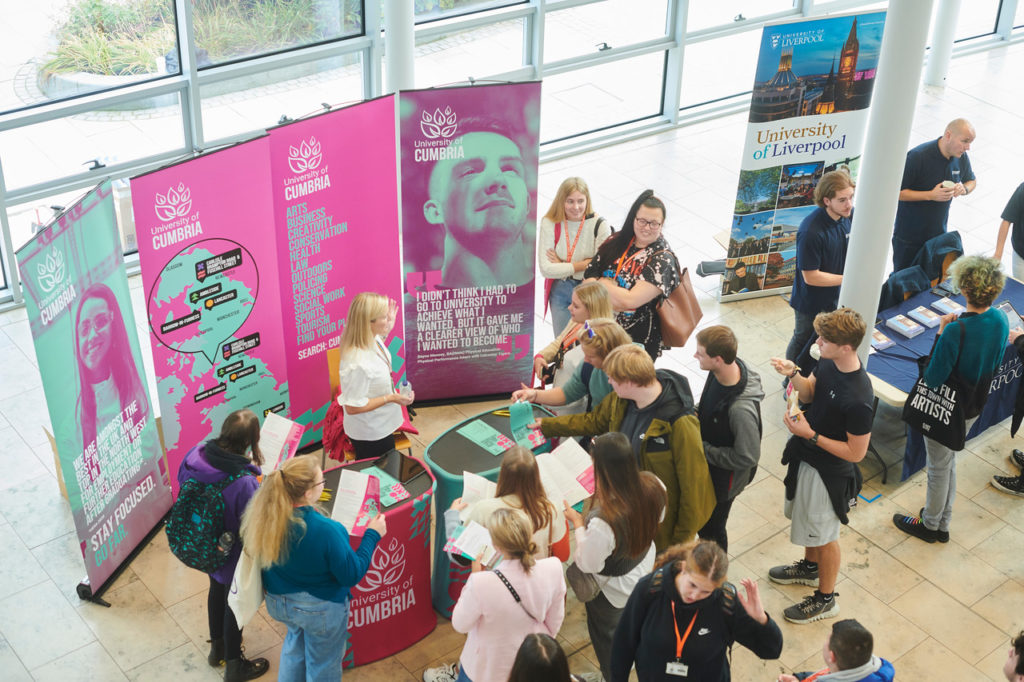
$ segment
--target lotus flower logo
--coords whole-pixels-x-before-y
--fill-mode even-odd
[[[154,210],[158,218],[163,221],[168,222],[187,215],[191,209],[190,189],[185,187],[183,183],[179,183],[177,188],[169,188],[166,194],[156,194]]]
[[[65,279],[65,260],[62,252],[58,251],[54,251],[46,256],[44,262],[36,264],[38,278],[38,282],[43,291],[49,294]]]
[[[429,139],[444,138],[450,138],[455,134],[457,127],[457,117],[450,107],[446,107],[443,113],[438,107],[432,115],[429,111],[423,111],[422,114],[420,124],[421,131],[425,137]]]
[[[355,589],[362,592],[368,592],[398,582],[404,573],[405,563],[405,547],[399,543],[398,538],[392,538],[386,550],[379,545],[364,579]]]
[[[322,160],[322,154],[321,145],[315,137],[311,137],[308,141],[304,141],[297,147],[293,146],[289,146],[289,152],[288,163],[291,170],[296,174],[315,169],[319,166]]]

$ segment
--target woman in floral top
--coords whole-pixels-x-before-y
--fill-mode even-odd
[[[620,231],[600,248],[585,272],[586,278],[597,278],[607,289],[619,323],[635,342],[642,343],[653,360],[661,354],[662,337],[657,305],[679,285],[680,277],[676,259],[662,233],[666,213],[664,203],[654,195],[652,190],[645,190],[633,204]]]

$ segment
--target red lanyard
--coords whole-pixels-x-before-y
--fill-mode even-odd
[[[678,626],[675,613],[674,600],[670,602],[673,618],[673,623],[675,631],[676,643],[676,660],[681,660],[681,656],[683,648],[691,631],[699,613],[699,608],[694,614],[682,638],[680,638]]]
[[[575,249],[578,243],[586,217],[580,222],[575,239],[571,247],[569,247],[568,238],[566,242],[567,252],[567,258],[565,262],[572,263],[573,255]],[[568,221],[566,221],[566,227],[568,227]]]
[[[632,262],[635,258],[644,249],[640,249],[627,258],[624,259],[625,254],[634,243],[635,239],[635,235],[629,243],[626,250],[618,261],[618,266],[616,270],[616,279],[617,279],[621,270],[626,263]]]

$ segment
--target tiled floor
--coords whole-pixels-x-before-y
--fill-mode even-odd
[[[219,675],[205,664],[205,576],[186,569],[169,554],[164,536],[159,534],[106,594],[110,610],[77,600],[73,588],[84,573],[68,508],[58,490],[51,453],[42,427],[49,424],[24,309],[0,314],[0,557],[0,678],[7,680],[215,680]],[[998,680],[1010,637],[1024,626],[1024,502],[988,486],[990,475],[1011,470],[1006,458],[1013,445],[1005,423],[969,443],[959,462],[959,486],[951,544],[930,546],[896,531],[888,520],[893,512],[918,510],[924,499],[923,474],[898,482],[902,438],[897,413],[882,408],[875,422],[874,440],[893,467],[884,486],[877,461],[864,461],[865,497],[879,499],[859,505],[841,536],[843,559],[838,587],[843,616],[856,617],[874,632],[877,652],[895,662],[900,680]],[[542,207],[564,175],[580,174],[591,183],[599,211],[617,222],[637,192],[650,185],[669,200],[667,232],[685,264],[723,255],[713,236],[729,224],[744,122],[738,115],[542,166]],[[912,144],[939,134],[945,121],[963,114],[979,129],[971,156],[979,177],[978,191],[953,205],[951,224],[962,231],[968,251],[991,251],[1001,209],[1021,177],[1017,156],[1024,146],[1020,96],[1012,74],[1024,69],[1024,45],[1018,45],[954,60],[949,89],[920,94]],[[796,558],[781,511],[782,402],[777,390],[765,399],[762,465],[755,483],[739,497],[730,520],[733,581],[748,575],[759,578],[766,607],[775,616],[805,593],[805,588],[770,585],[764,578],[769,567]],[[725,323],[737,330],[742,356],[766,376],[769,357],[782,352],[791,330],[792,314],[783,299],[771,297],[721,305],[707,292],[718,280],[697,280],[706,324]],[[431,636],[391,658],[345,673],[345,680],[414,680],[429,665],[456,659],[464,639],[442,618]],[[786,642],[780,661],[760,662],[739,646],[733,653],[735,680],[771,680],[781,671],[818,668],[821,642],[832,625],[828,621],[802,626],[781,623]],[[581,607],[571,595],[560,638],[576,671],[595,669]],[[474,404],[423,408],[416,422],[423,432],[415,451],[454,422],[479,410]],[[246,631],[247,653],[267,656],[275,667],[282,639],[282,628],[261,613]],[[698,394],[703,382],[689,347],[669,352],[659,363],[685,374]],[[548,322],[538,322],[538,344],[551,334]]]

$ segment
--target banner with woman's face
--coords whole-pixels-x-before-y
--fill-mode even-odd
[[[92,591],[96,592],[165,514],[172,502],[167,467],[161,451],[154,413],[148,392],[109,183],[103,183],[83,198],[18,252],[28,316],[63,475]]]

